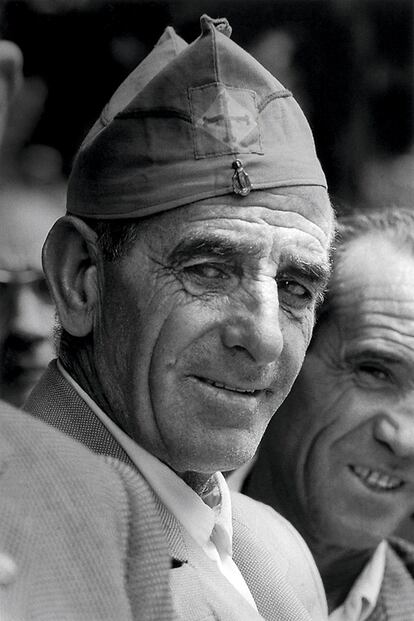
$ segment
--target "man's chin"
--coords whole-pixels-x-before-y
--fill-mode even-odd
[[[242,467],[248,467],[255,454],[255,449],[251,450],[237,454],[226,455],[224,454],[217,455],[215,458],[207,456],[203,458],[200,454],[197,459],[189,459],[184,467],[182,463],[179,468],[179,469],[173,468],[177,473],[181,468],[181,472],[192,472],[197,473],[201,476],[209,477],[217,471],[228,472],[236,470]]]
[[[389,537],[392,532],[389,527],[383,521],[379,520],[375,523],[367,519],[362,514],[359,520],[356,515],[344,515],[336,516],[333,514],[329,516],[329,520],[323,521],[319,524],[317,538],[323,533],[322,537],[324,542],[332,547],[342,549],[359,551],[360,550],[375,549],[378,544],[385,538]],[[312,534],[316,535],[316,531]]]

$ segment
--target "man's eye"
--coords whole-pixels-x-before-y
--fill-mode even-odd
[[[225,279],[226,275],[225,271],[221,268],[215,265],[206,263],[199,264],[193,265],[186,267],[185,271],[198,277],[206,279]]]
[[[284,278],[279,278],[278,283],[279,296],[281,303],[285,302],[288,306],[299,309],[304,308],[309,305],[312,300],[312,294],[308,289],[297,281]]]
[[[386,370],[379,366],[371,363],[360,363],[357,369],[359,373],[365,375],[374,379],[383,380],[381,381],[389,379],[389,374]]]
[[[282,288],[289,293],[296,296],[301,297],[308,297],[309,293],[307,289],[303,286],[295,281],[285,280],[280,280],[279,283],[279,288],[283,287]]]

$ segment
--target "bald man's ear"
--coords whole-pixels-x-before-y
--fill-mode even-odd
[[[42,254],[43,266],[49,287],[55,302],[61,323],[65,330],[76,337],[83,337],[90,333],[93,327],[98,303],[98,250],[96,240],[96,233],[80,219],[72,216],[64,216],[56,222],[49,233],[44,245]]]

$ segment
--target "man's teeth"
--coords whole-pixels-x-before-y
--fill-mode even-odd
[[[252,394],[256,392],[253,388],[252,390],[238,388],[233,386],[229,386],[223,383],[217,382],[210,380],[206,379],[205,382],[215,387],[232,391],[236,392]]]
[[[352,466],[351,469],[357,476],[360,479],[369,486],[375,489],[388,490],[392,490],[402,486],[405,482],[399,478],[374,470],[361,466]]]

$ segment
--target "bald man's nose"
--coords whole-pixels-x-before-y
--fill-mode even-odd
[[[376,422],[374,434],[377,440],[388,447],[391,452],[397,456],[403,458],[414,458],[414,412],[407,411],[405,410],[382,416]]]

